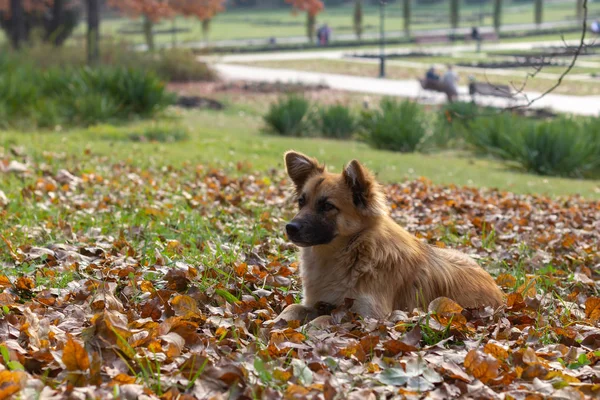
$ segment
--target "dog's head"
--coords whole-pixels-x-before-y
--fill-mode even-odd
[[[324,166],[319,164],[317,160],[296,152],[290,151],[285,154],[284,158],[287,172],[294,185],[299,211],[292,221],[286,225],[286,231],[289,238],[293,243],[301,247],[329,244],[337,237],[349,237],[363,230],[378,217],[387,213],[384,194],[370,172],[356,160],[349,162],[341,174],[330,173],[326,171]]]

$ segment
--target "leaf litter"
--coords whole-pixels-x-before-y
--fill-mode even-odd
[[[363,319],[350,312],[351,300],[331,311],[332,325],[272,324],[272,320],[288,305],[299,301],[301,292],[294,247],[285,240],[282,227],[294,212],[290,189],[281,171],[253,175],[250,165],[240,163],[235,174],[197,165],[139,167],[130,162],[112,163],[88,152],[85,169],[75,160],[49,153],[39,162],[5,153],[0,161],[0,310],[0,400],[12,396],[50,398],[142,398],[147,399],[244,398],[368,398],[396,397],[437,399],[460,398],[523,399],[546,398],[584,399],[600,397],[600,203],[573,197],[556,200],[497,191],[434,185],[424,179],[386,186],[393,217],[411,232],[430,244],[457,248],[469,254],[494,275],[506,294],[506,305],[498,309],[464,309],[450,299],[440,298],[419,310],[396,311],[386,320]]]

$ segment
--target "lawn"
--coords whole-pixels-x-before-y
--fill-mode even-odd
[[[305,14],[293,15],[287,7],[282,9],[240,10],[229,10],[215,17],[211,25],[210,40],[245,39],[298,36],[305,36]],[[344,34],[353,33],[352,25],[353,5],[328,7],[318,17],[318,23],[326,22],[332,27],[334,34]],[[506,24],[533,23],[533,4],[506,6],[503,18]],[[575,11],[572,2],[565,1],[557,3],[550,3],[545,6],[544,21],[557,21],[565,19],[574,19]],[[189,32],[178,34],[177,40],[186,42],[203,40],[200,24],[197,20],[180,18],[176,22],[176,27],[189,29]],[[402,5],[400,1],[387,6],[386,30],[390,32],[403,30]],[[379,32],[379,7],[365,4],[363,22],[365,32]],[[123,37],[117,30],[132,27],[131,21],[118,18],[103,20],[102,31],[106,35]],[[428,15],[435,18],[449,13],[447,3],[433,6],[414,6],[413,15]],[[433,29],[449,27],[449,17],[442,22],[414,24],[412,29]],[[479,6],[464,5],[461,9],[464,17],[479,14]],[[170,43],[173,38],[170,34],[157,36],[157,43]],[[142,35],[128,35],[127,40],[138,43],[144,42]],[[492,1],[482,7],[484,13],[492,13]],[[478,22],[468,21],[461,21],[461,27],[470,27]],[[492,26],[492,19],[486,16],[481,26]],[[170,28],[173,24],[169,21],[161,24],[160,29]],[[597,4],[589,3],[590,12],[600,9]],[[85,28],[82,24],[77,32],[83,35]]]
[[[463,188],[463,184],[509,188],[520,192],[580,193],[596,198],[598,183],[541,178],[510,172],[493,163],[447,155],[403,155],[374,151],[354,142],[277,138],[260,134],[259,105],[250,103],[221,112],[197,111],[181,114],[182,120],[156,122],[168,131],[184,123],[189,129],[189,140],[177,135],[172,142],[131,142],[132,138],[149,131],[150,121],[115,127],[103,126],[73,131],[0,133],[0,283],[1,329],[0,336],[0,384],[4,398],[17,393],[23,398],[246,398],[371,398],[395,393],[417,399],[428,393],[434,398],[489,398],[557,395],[561,398],[598,398],[600,291],[598,269],[600,204],[575,197],[555,201],[545,197]],[[292,147],[316,156],[338,170],[349,158],[358,157],[392,183],[427,173],[438,182],[453,182],[457,185],[436,186],[423,178],[385,186],[394,219],[429,244],[460,249],[471,255],[492,274],[506,295],[506,304],[498,309],[465,310],[448,299],[439,299],[419,310],[397,311],[383,321],[361,318],[340,304],[332,313],[331,326],[272,325],[272,320],[288,305],[301,299],[296,250],[283,235],[283,226],[294,214],[294,200],[281,167],[282,152]]]
[[[374,150],[361,142],[318,139],[289,138],[267,135],[262,132],[263,124],[260,113],[268,103],[261,101],[257,107],[255,98],[224,112],[205,111],[184,113],[182,123],[158,123],[159,127],[164,126],[169,130],[182,124],[189,132],[190,140],[171,143],[130,143],[125,138],[132,133],[145,131],[153,123],[142,123],[117,128],[103,126],[68,132],[0,133],[0,144],[6,148],[37,143],[28,153],[36,160],[44,160],[46,151],[80,155],[89,150],[111,162],[126,160],[136,166],[145,167],[152,165],[210,164],[219,168],[234,169],[239,162],[251,170],[263,171],[282,168],[282,155],[285,150],[294,149],[319,157],[334,170],[338,170],[352,158],[358,158],[375,171],[383,181],[394,182],[425,177],[439,184],[452,184],[479,187],[498,188],[519,193],[539,193],[553,195],[579,194],[588,198],[600,198],[600,182],[544,177],[518,172],[494,160],[474,157],[468,154],[449,152],[429,154],[403,154]],[[84,157],[81,168],[88,168]]]

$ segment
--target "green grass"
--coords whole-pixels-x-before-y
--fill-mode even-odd
[[[184,163],[201,164],[207,163],[235,170],[238,163],[246,170],[267,170],[273,168],[282,169],[282,152],[293,149],[315,156],[328,165],[330,169],[339,171],[344,164],[354,158],[359,159],[376,172],[382,181],[393,182],[425,176],[435,183],[487,187],[495,187],[520,193],[540,193],[554,195],[580,194],[588,198],[600,198],[600,181],[578,180],[544,177],[517,172],[496,161],[455,152],[428,154],[401,154],[370,149],[366,144],[358,142],[307,138],[288,138],[267,135],[262,132],[264,125],[258,112],[246,107],[232,107],[225,112],[205,111],[184,112],[181,121],[172,123],[189,133],[189,140],[162,143],[158,142],[131,143],[117,137],[127,137],[133,132],[145,132],[154,122],[144,122],[118,127],[101,126],[64,132],[0,132],[0,145],[7,149],[12,145],[24,146],[28,154],[36,159],[46,159],[48,152],[80,155],[90,152],[106,156],[111,161],[126,160],[136,165],[145,166],[160,164],[179,165]],[[96,168],[93,164],[87,165],[85,159],[76,166],[83,170]]]
[[[228,10],[214,18],[211,25],[210,40],[240,39],[299,36],[305,35],[305,16],[302,12],[294,15],[290,12],[291,8],[285,7],[277,9],[243,10],[245,9]],[[333,28],[334,34],[352,33],[352,18],[353,4],[343,6],[328,7],[317,17],[318,23],[326,22]],[[516,4],[505,6],[503,19],[506,24],[533,23],[533,3],[523,5]],[[556,21],[573,18],[575,14],[574,2],[564,1],[559,3],[550,3],[545,6],[544,21]],[[176,26],[180,28],[189,28],[189,32],[177,34],[177,41],[203,41],[200,23],[193,19],[178,18]],[[386,17],[386,31],[401,31],[403,26],[402,3],[399,1],[387,6]],[[379,7],[375,5],[364,5],[363,23],[365,32],[379,32]],[[123,18],[103,20],[102,31],[104,35],[122,36],[116,32],[121,28],[131,28],[131,21]],[[430,6],[413,5],[413,15],[424,14],[448,15],[449,8],[447,3]],[[448,18],[443,22],[414,25],[412,29],[432,29],[449,27]],[[480,7],[476,5],[468,5],[462,4],[461,14],[466,17],[479,13]],[[157,35],[157,43],[170,43],[172,38],[171,34]],[[144,41],[142,35],[126,35],[127,39],[140,43]],[[489,2],[480,9],[485,13],[492,13],[493,2]],[[600,10],[600,5],[591,2],[588,6],[591,12]],[[487,17],[480,26],[492,26],[492,18]],[[166,29],[172,26],[171,20],[160,24],[160,29]],[[77,28],[76,34],[80,36],[86,32],[83,24]],[[471,27],[475,22],[461,21],[461,27]]]

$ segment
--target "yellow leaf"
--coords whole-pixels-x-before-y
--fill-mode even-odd
[[[11,398],[11,396],[19,392],[24,384],[27,378],[26,374],[20,371],[6,371],[0,371],[0,400]]]
[[[292,373],[289,371],[278,368],[275,368],[273,372],[273,377],[278,380],[278,381],[287,383],[292,377]]]

